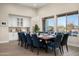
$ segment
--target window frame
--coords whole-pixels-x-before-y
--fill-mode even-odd
[[[79,26],[79,11],[78,10],[77,11],[68,12],[60,14],[54,16],[44,17],[44,18],[42,18],[42,30],[45,31],[45,23],[44,23],[46,19],[54,18],[56,20],[56,32],[58,32],[58,28],[57,28],[58,27],[58,17],[66,16],[66,32],[67,32],[67,23],[68,23],[68,18],[67,18],[68,15],[78,14],[78,26]],[[56,16],[56,18],[55,17]],[[79,28],[79,27],[78,27]]]
[[[42,23],[43,29],[42,27],[43,31],[44,33],[45,31],[45,25],[46,19],[48,19],[53,18],[54,20],[54,16],[50,16],[42,18]]]

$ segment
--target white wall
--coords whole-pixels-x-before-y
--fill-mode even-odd
[[[56,4],[58,3],[55,3],[51,4],[39,9],[38,12],[39,20],[38,18],[37,24],[40,25],[40,29],[42,30],[42,21],[41,21],[43,17],[54,16],[55,16],[55,20],[56,19],[56,15],[59,14],[65,13],[68,12],[75,11],[79,10],[79,4],[75,3],[76,4],[72,3],[68,4],[69,3],[65,3],[61,4],[61,3]]]
[[[35,12],[35,9],[32,8],[29,8],[29,7],[24,7],[16,4],[0,4],[0,22],[1,20],[5,20],[8,21],[9,18],[9,16],[8,16],[9,14],[22,15],[22,16],[28,16],[28,17],[32,17],[32,20],[34,19],[35,16],[36,16],[36,12]],[[8,33],[8,26],[5,27],[2,27],[0,26],[0,32],[1,34],[0,34],[0,43],[6,42],[9,41],[9,33]],[[32,26],[31,29],[32,29]],[[32,22],[32,21],[31,21]],[[33,23],[32,23],[33,24]]]
[[[15,4],[0,4],[0,20],[8,20],[9,18],[8,14],[10,14],[19,15],[32,17],[31,22],[31,29],[32,31],[32,26],[34,26],[34,24],[38,24],[38,27],[39,25],[41,32],[42,30],[42,18],[44,17],[51,16],[55,16],[55,20],[56,19],[56,15],[59,14],[61,14],[67,12],[79,10],[79,4],[51,4],[41,8],[37,11],[35,9],[27,7],[22,6]],[[9,41],[8,28],[8,26],[4,27],[1,27],[0,25],[0,34],[1,32],[0,37],[0,42]]]

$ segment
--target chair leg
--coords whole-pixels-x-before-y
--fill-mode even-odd
[[[20,45],[21,41],[22,40],[18,39],[18,45]]]
[[[23,42],[21,42],[21,47],[23,47]]]
[[[39,49],[38,47],[37,54],[38,56],[39,54]]]
[[[48,52],[48,48],[46,46],[45,51],[47,54]]]
[[[54,48],[54,53],[56,57],[56,48]]]
[[[60,53],[62,54],[61,47],[59,46]]]
[[[66,48],[68,53],[68,47],[66,43]]]
[[[33,53],[33,46],[31,46],[31,50]]]
[[[61,46],[62,50],[63,54],[64,53],[63,46]]]
[[[28,44],[27,43],[26,48],[28,48]]]
[[[25,43],[25,49],[26,47],[26,41]]]

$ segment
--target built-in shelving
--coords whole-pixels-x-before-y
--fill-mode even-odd
[[[23,31],[28,32],[26,31],[30,32],[30,27],[9,27],[9,32],[19,32]]]
[[[9,38],[9,40],[18,40],[18,32],[30,32],[30,26],[31,22],[30,24],[30,18],[28,17],[19,16],[15,15],[9,15],[8,26]]]

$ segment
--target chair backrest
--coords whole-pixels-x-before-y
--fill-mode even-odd
[[[62,34],[57,34],[56,37],[55,42],[58,42],[60,44],[62,40],[63,36]]]
[[[31,34],[26,34],[27,40],[27,44],[32,45],[32,39],[30,35]]]
[[[18,34],[18,39],[20,42],[21,39],[19,31]]]
[[[22,41],[26,42],[27,41],[27,37],[25,36],[24,32],[21,32],[20,34]]]
[[[64,45],[68,44],[67,43],[69,34],[64,34],[61,44]]]
[[[38,38],[36,34],[32,34],[32,39],[34,48],[35,47],[40,47],[40,43]]]
[[[21,32],[18,32],[18,38],[20,42],[22,39]]]

